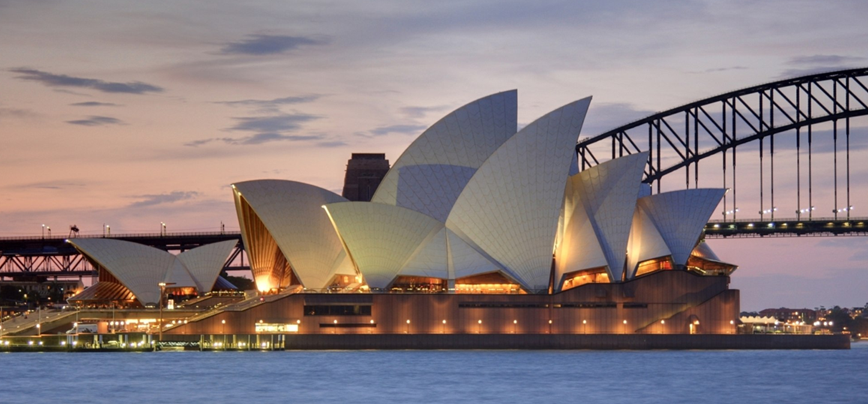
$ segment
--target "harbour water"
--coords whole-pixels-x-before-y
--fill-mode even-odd
[[[639,351],[312,351],[256,352],[56,353],[0,353],[0,403],[148,403],[395,402],[511,402],[701,403],[775,402],[800,403],[867,403],[868,395],[868,342],[853,343],[851,350]]]

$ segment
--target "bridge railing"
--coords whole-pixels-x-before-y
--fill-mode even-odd
[[[73,237],[63,236],[50,236],[46,237],[34,236],[22,236],[0,237],[0,241],[36,240],[44,239],[47,240],[64,240],[72,238],[116,238],[120,239],[133,238],[160,238],[183,237],[221,236],[240,236],[240,231],[224,231],[220,232],[178,232],[156,233],[133,233],[111,234],[95,234],[77,235]]]

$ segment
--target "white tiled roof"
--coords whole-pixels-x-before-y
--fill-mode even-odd
[[[590,102],[590,97],[567,105],[548,114],[528,125],[508,140],[485,161],[468,183],[456,202],[447,220],[447,227],[458,230],[517,277],[529,290],[547,290],[552,258],[552,250],[564,195],[564,186],[574,154],[574,147]]]
[[[373,197],[372,202],[401,206],[429,215],[441,221],[445,221],[455,201],[478,167],[504,142],[517,132],[517,92],[513,90],[491,95],[469,103],[447,115],[427,129],[406,149],[383,179]]]

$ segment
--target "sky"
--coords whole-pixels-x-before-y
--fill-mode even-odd
[[[424,129],[455,108],[486,95],[510,89],[519,90],[519,125],[524,125],[551,110],[592,94],[594,98],[581,136],[594,135],[652,113],[739,88],[810,73],[868,65],[868,2],[843,0],[695,1],[389,1],[92,1],[0,0],[0,237],[40,235],[43,223],[62,235],[75,223],[84,234],[100,234],[107,223],[113,233],[158,232],[163,221],[170,232],[238,230],[229,184],[245,180],[269,178],[298,180],[340,192],[347,160],[353,152],[384,152],[392,162]],[[868,238],[710,240],[720,258],[740,265],[731,286],[741,290],[744,311],[774,307],[863,306],[868,300]]]

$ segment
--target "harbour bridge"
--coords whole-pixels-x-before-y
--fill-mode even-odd
[[[705,226],[705,238],[745,237],[860,236],[868,234],[868,217],[854,216],[855,206],[868,198],[868,188],[864,182],[868,175],[868,86],[868,67],[816,74],[773,82],[726,93],[661,112],[595,136],[580,139],[576,146],[579,168],[585,169],[614,158],[641,152],[650,153],[643,180],[655,192],[704,187],[730,188],[722,201],[719,215]],[[45,238],[0,238],[0,276],[51,276],[92,275],[96,270],[63,237]],[[141,243],[168,251],[183,251],[200,245],[231,239],[239,241],[223,268],[228,271],[249,270],[240,234],[236,232],[214,233],[173,233],[102,236]]]

